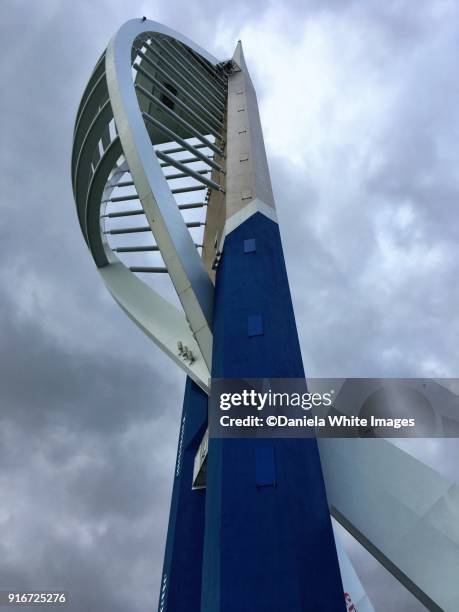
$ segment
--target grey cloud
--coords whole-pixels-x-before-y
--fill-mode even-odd
[[[142,611],[156,604],[159,583],[184,379],[123,314],[105,292],[82,239],[75,214],[70,182],[70,151],[74,116],[82,91],[96,59],[122,21],[145,14],[178,29],[223,58],[233,50],[221,48],[218,30],[226,30],[235,42],[244,26],[257,23],[281,3],[186,3],[179,0],[163,3],[61,2],[57,0],[38,3],[9,2],[3,11],[9,18],[1,33],[2,110],[0,243],[2,247],[0,315],[0,483],[8,494],[0,506],[0,588],[67,588],[74,598],[73,610]],[[456,142],[459,123],[455,66],[458,10],[447,3],[371,2],[292,2],[282,4],[286,39],[302,40],[304,19],[316,24],[322,18],[360,41],[356,72],[375,74],[392,93],[390,106],[373,110],[379,128],[369,135],[357,129],[350,140],[327,150],[327,164],[333,168],[334,184],[323,195],[324,178],[309,170],[302,172],[271,151],[270,164],[307,373],[311,376],[396,375],[436,374],[433,364],[454,377],[458,361],[457,216],[458,187]],[[410,611],[422,609],[348,538],[345,543],[377,608]],[[413,443],[410,450],[457,479],[457,443],[439,441],[435,447]],[[388,269],[378,237],[383,230],[401,255]],[[396,224],[396,216],[408,201],[415,217],[411,225]],[[277,83],[255,82],[261,103]],[[344,106],[360,93],[351,89],[330,103]],[[436,248],[443,256],[429,267],[421,254]],[[262,49],[247,61],[256,76],[264,55]],[[410,251],[416,254],[414,268],[406,267]],[[326,235],[318,226],[326,218]]]

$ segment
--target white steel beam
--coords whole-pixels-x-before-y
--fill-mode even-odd
[[[181,35],[158,23],[148,21],[132,20],[123,25],[108,45],[105,59],[107,83],[113,113],[122,148],[147,219],[185,313],[194,337],[208,369],[211,365],[212,345],[212,332],[213,286],[175,201],[157,158],[152,153],[151,143],[138,102],[132,75],[132,51],[134,43],[139,36],[162,34],[173,37],[189,46],[214,64],[219,63],[212,56]]]
[[[457,485],[384,439],[322,439],[318,440],[323,472],[331,513],[350,533],[431,611],[456,612],[459,608],[459,489]]]

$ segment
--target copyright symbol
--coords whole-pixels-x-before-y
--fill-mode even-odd
[[[268,426],[276,426],[277,422],[277,420],[275,416],[268,416],[266,420]]]

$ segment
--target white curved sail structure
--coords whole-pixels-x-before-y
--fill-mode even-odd
[[[188,375],[204,389],[208,387],[212,348],[212,316],[213,284],[191,232],[204,225],[205,221],[185,221],[183,213],[205,208],[211,192],[224,193],[223,142],[223,123],[226,101],[226,76],[215,58],[181,35],[158,23],[133,19],[125,24],[111,41],[95,68],[84,93],[76,119],[72,160],[73,187],[81,228],[99,271],[109,291],[133,321],[185,370]],[[182,312],[136,275],[168,273],[182,306]],[[127,265],[122,258],[159,254],[163,266]],[[110,240],[116,236],[128,237],[128,245],[114,245]],[[190,193],[196,201],[180,204],[179,197]]]

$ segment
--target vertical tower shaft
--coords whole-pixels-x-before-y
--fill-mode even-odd
[[[344,612],[345,606],[338,563],[316,441],[312,439],[211,439],[209,443],[203,571],[202,612],[268,612],[318,610],[322,612]],[[304,373],[260,123],[255,92],[245,65],[241,46],[239,43],[233,60],[236,65],[228,83],[226,217],[222,254],[216,277],[213,330],[214,334],[212,374],[213,378],[303,378]]]
[[[173,485],[168,531],[159,598],[158,612],[174,611],[179,612],[199,612],[200,606],[202,570],[202,556],[204,525],[205,490],[192,490],[193,468],[195,455],[207,424],[207,395],[188,377],[186,384]]]

